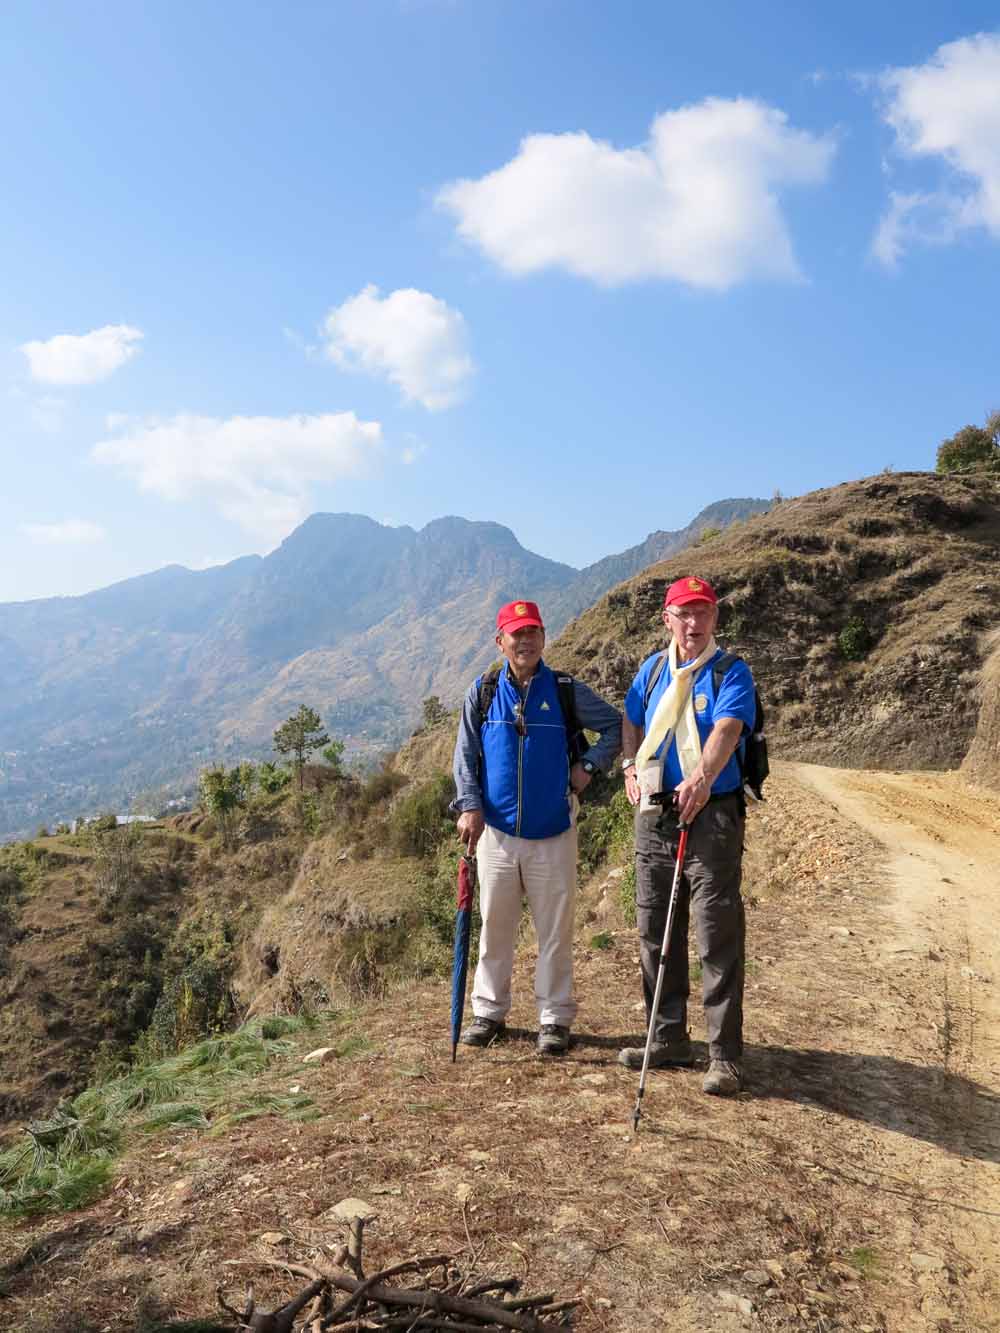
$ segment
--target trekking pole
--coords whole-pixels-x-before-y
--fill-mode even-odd
[[[661,949],[657,976],[648,1026],[642,1067],[636,1102],[632,1117],[633,1132],[637,1132],[641,1113],[640,1108],[645,1088],[654,1030],[665,973],[680,881],[687,844],[689,824],[679,823],[679,838],[674,873]]]

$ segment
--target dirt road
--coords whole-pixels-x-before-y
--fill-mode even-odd
[[[955,774],[859,772],[793,764],[789,773],[880,844],[884,889],[879,896],[883,923],[872,960],[890,981],[897,1007],[916,1030],[935,1034],[936,1078],[915,1087],[887,1078],[883,1093],[892,1101],[923,1097],[923,1105],[912,1105],[914,1117],[924,1124],[923,1141],[904,1136],[895,1161],[896,1173],[910,1182],[913,1207],[909,1225],[918,1278],[927,1290],[920,1307],[924,1315],[954,1328],[1000,1328],[1000,948],[1000,802],[995,795],[971,790]],[[932,1280],[941,1271],[927,1257],[955,1263],[947,1283]]]

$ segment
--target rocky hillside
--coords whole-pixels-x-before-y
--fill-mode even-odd
[[[125,810],[138,792],[188,781],[206,761],[251,756],[267,750],[274,727],[303,701],[313,705],[356,754],[374,753],[406,735],[428,694],[456,700],[470,673],[490,659],[492,607],[528,592],[543,604],[554,632],[608,588],[701,532],[767,506],[765,501],[729,500],[712,505],[678,533],[655,532],[642,544],[580,571],[529,552],[502,525],[442,517],[420,530],[390,528],[358,515],[314,514],[267,558],[250,557],[199,573],[174,566],[88,595],[0,606],[0,837],[110,807]]]
[[[704,546],[661,563],[613,590],[568,628],[548,654],[553,663],[577,673],[620,701],[639,663],[665,640],[659,613],[665,586],[691,570],[713,581],[722,597],[719,640],[749,660],[764,696],[772,749],[785,757],[856,767],[956,768],[963,760],[975,734],[982,700],[981,674],[1000,615],[996,566],[1000,549],[1000,484],[988,477],[890,473],[807,494],[733,527]]]
[[[974,782],[1000,791],[1000,630],[993,632],[990,641],[995,645],[984,665],[978,691],[980,703],[979,721],[973,740],[962,766],[963,774]]]

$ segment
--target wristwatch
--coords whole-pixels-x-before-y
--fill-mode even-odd
[[[588,775],[593,776],[598,770],[597,765],[588,759],[584,759],[580,761],[583,769]]]
[[[622,765],[621,763],[622,771],[624,772],[631,768],[635,767],[636,761],[634,757],[622,759]]]

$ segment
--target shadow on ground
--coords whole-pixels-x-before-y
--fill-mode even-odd
[[[943,1067],[916,1064],[889,1056],[842,1053],[828,1050],[749,1045],[746,1051],[747,1095],[768,1100],[781,1099],[812,1106],[931,1144],[956,1155],[1000,1164],[1000,1098],[989,1089]],[[624,1046],[644,1046],[646,1033],[599,1035],[574,1032],[570,1046],[578,1061],[603,1065],[617,1063],[617,1052]],[[508,1027],[506,1038],[491,1049],[523,1058],[534,1053],[535,1031]],[[707,1045],[693,1042],[697,1066],[707,1066]],[[669,1071],[652,1071],[651,1076],[670,1077]]]

